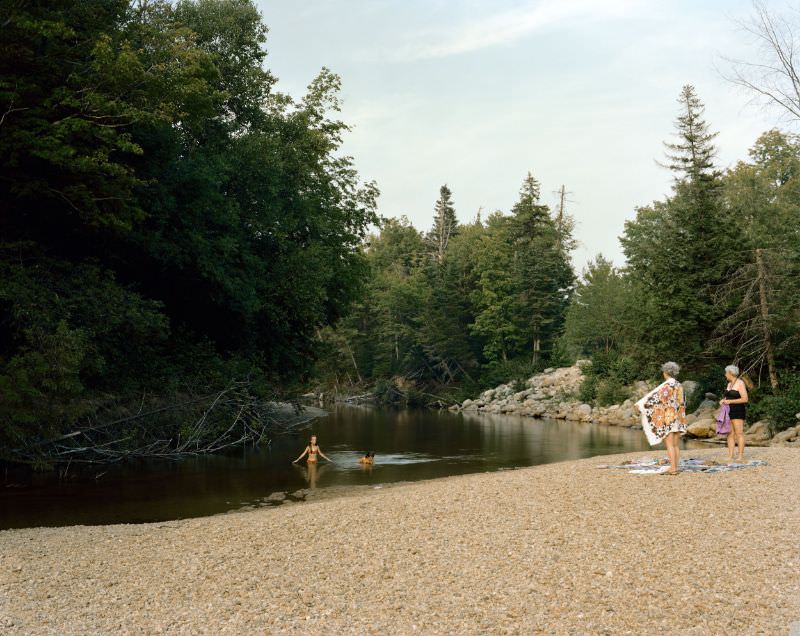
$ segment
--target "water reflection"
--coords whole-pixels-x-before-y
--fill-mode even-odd
[[[59,483],[50,476],[36,475],[17,487],[0,487],[0,528],[51,525],[146,522],[212,514],[251,505],[261,505],[271,493],[323,488],[373,485],[398,481],[426,479],[466,473],[504,469],[625,451],[650,451],[641,431],[581,423],[540,420],[510,416],[489,416],[440,412],[340,407],[312,426],[320,445],[336,464],[291,464],[308,441],[311,429],[297,436],[276,438],[269,447],[241,449],[225,456],[200,457],[175,463],[149,462],[106,468],[98,480],[91,473]],[[358,462],[368,450],[376,453],[375,464],[369,467]]]

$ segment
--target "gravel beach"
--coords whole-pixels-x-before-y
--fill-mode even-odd
[[[793,448],[751,448],[749,458],[765,459],[770,465],[719,474],[633,475],[625,471],[596,469],[609,458],[594,458],[511,471],[446,478],[265,509],[159,524],[29,529],[0,532],[0,634],[185,633],[276,634],[350,633],[355,634],[785,634],[800,617],[800,454]],[[685,451],[683,457],[723,457],[724,450]],[[615,455],[613,462],[641,457],[643,453]]]

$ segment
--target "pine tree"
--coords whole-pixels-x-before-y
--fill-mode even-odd
[[[549,208],[540,202],[540,184],[529,172],[520,191],[520,199],[512,209],[511,230],[511,239],[514,250],[514,274],[517,291],[517,312],[519,324],[528,332],[529,350],[534,363],[538,362],[544,352],[549,352],[562,327],[574,276],[566,246],[571,245],[571,239],[564,224],[560,227],[551,216]]]
[[[431,252],[435,261],[440,264],[444,261],[444,256],[450,241],[458,231],[458,223],[452,199],[452,193],[446,184],[441,186],[439,198],[435,205],[433,228],[428,234],[427,239],[431,247]]]
[[[715,179],[719,176],[719,172],[715,167],[714,162],[717,152],[714,142],[719,133],[710,131],[709,124],[704,120],[705,106],[697,95],[692,85],[685,85],[682,89],[678,101],[681,111],[675,122],[679,140],[675,143],[665,142],[668,163],[663,164],[674,172],[678,180],[685,178],[695,181]]]
[[[639,297],[641,341],[648,343],[646,355],[662,357],[681,357],[683,362],[701,366],[706,364],[709,338],[728,308],[715,301],[714,292],[736,266],[745,245],[738,222],[724,213],[721,172],[713,165],[717,150],[713,143],[716,136],[703,118],[704,107],[691,86],[684,86],[679,99],[680,111],[676,123],[677,142],[667,144],[667,165],[676,176],[672,195],[667,201],[639,210],[636,221],[627,223],[622,242]]]

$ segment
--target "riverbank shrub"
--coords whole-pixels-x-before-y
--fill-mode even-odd
[[[607,406],[623,402],[631,396],[629,387],[637,378],[640,370],[634,360],[613,350],[611,351],[598,351],[592,357],[590,362],[581,366],[584,377],[578,391],[581,401],[599,406]]]
[[[775,434],[799,423],[796,414],[800,413],[800,372],[794,371],[787,371],[780,375],[781,391],[778,395],[769,394],[754,402],[748,411],[748,418],[754,422],[761,419],[768,419],[771,429]]]

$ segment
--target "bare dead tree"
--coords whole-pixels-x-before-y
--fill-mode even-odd
[[[775,358],[776,351],[785,347],[797,338],[796,334],[777,342],[776,308],[782,287],[791,275],[786,265],[789,257],[782,249],[755,249],[752,261],[741,266],[715,293],[715,301],[728,304],[734,301],[738,303],[735,310],[719,323],[711,344],[717,348],[734,347],[736,360],[746,371],[760,376],[765,366],[772,390],[776,393],[780,392],[780,387]]]
[[[758,60],[748,60],[724,58],[730,66],[730,71],[721,73],[726,79],[752,93],[755,101],[779,107],[793,121],[800,120],[800,42],[797,38],[800,33],[800,12],[796,11],[787,15],[779,15],[770,11],[763,0],[753,0],[754,13],[750,20],[738,23],[752,37],[758,50]]]

